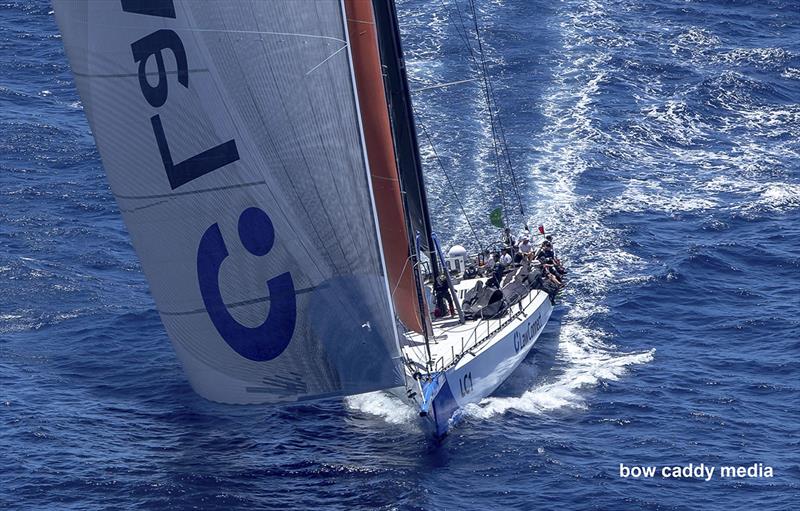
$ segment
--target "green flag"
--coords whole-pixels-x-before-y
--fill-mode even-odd
[[[499,228],[503,228],[504,226],[502,215],[502,208],[497,208],[492,210],[490,214],[490,220],[491,224]]]

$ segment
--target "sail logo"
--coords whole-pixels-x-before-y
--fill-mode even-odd
[[[188,89],[189,85],[189,69],[187,56],[182,40],[174,30],[160,29],[130,44],[134,62],[138,64],[138,78],[141,91],[146,101],[154,108],[161,108],[167,101],[169,88],[164,60],[164,50],[170,50],[176,62],[178,83]],[[239,155],[235,140],[232,139],[197,154],[179,163],[174,162],[160,113],[150,118],[155,140],[160,153],[168,182],[173,190],[213,171],[239,160]],[[128,13],[166,18],[177,18],[173,0],[121,0],[122,10]],[[147,64],[152,58],[156,62],[158,82],[152,86],[148,80]]]
[[[197,257],[197,273],[201,294],[209,317],[224,341],[241,356],[254,361],[267,361],[276,358],[286,349],[292,338],[296,322],[296,297],[291,273],[287,272],[266,281],[270,305],[267,317],[259,326],[251,328],[241,324],[232,316],[221,295],[219,275],[222,264],[229,254],[218,224],[215,223],[206,230],[200,241]],[[273,247],[275,236],[273,225],[268,215],[259,208],[251,207],[241,213],[238,223],[238,232],[241,244],[250,253],[256,256],[265,256]]]
[[[251,328],[241,324],[232,316],[222,298],[219,283],[219,274],[222,263],[230,255],[217,223],[205,230],[198,247],[197,260],[198,280],[203,301],[212,322],[225,342],[240,355],[253,361],[267,361],[278,357],[287,347],[293,336],[296,320],[296,301],[294,285],[290,273],[286,272],[266,282],[270,305],[267,317],[259,326]],[[184,44],[177,32],[166,28],[160,28],[130,44],[133,60],[138,66],[138,80],[143,97],[151,107],[158,109],[167,103],[169,91],[168,74],[175,74],[179,85],[189,89],[189,64]],[[158,113],[149,117],[169,185],[173,190],[240,159],[235,139],[231,139],[177,163],[173,159],[165,128],[168,124]],[[238,229],[240,241],[246,250],[255,256],[265,256],[274,244],[275,233],[271,220],[265,212],[257,208],[247,208],[239,217]],[[175,20],[176,12],[173,0],[121,0],[122,10],[127,13]],[[167,72],[164,56],[167,51],[172,54],[177,68],[175,72]],[[148,63],[156,65],[157,73],[147,73]]]

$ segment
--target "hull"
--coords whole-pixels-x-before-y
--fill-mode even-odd
[[[453,420],[464,406],[478,402],[492,393],[509,377],[527,355],[540,335],[551,315],[553,307],[546,293],[537,290],[537,295],[524,310],[522,314],[496,334],[493,340],[466,355],[454,366],[438,374],[431,384],[430,399],[430,407],[426,421],[436,437],[442,437],[446,435]]]

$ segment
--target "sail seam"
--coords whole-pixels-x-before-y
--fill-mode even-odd
[[[343,43],[347,42],[337,37],[311,34],[293,33],[282,32],[262,31],[229,30],[229,29],[222,30],[218,29],[192,29],[180,28],[175,31],[182,31],[180,30],[195,32],[215,32],[237,34],[273,35],[276,36],[304,37],[331,40]]]
[[[226,304],[227,308],[234,308],[260,303],[269,302],[271,297],[267,296]],[[186,311],[165,311],[159,310],[160,314],[171,316],[178,316],[202,313],[207,313],[207,308],[203,308]],[[312,287],[299,289],[294,290],[295,295],[305,294],[314,291],[321,286],[316,287]]]
[[[88,78],[96,78],[100,79],[111,78],[126,78],[137,77],[141,75],[141,72],[106,74],[97,74],[73,71],[73,75]],[[176,75],[180,72],[176,70],[167,70],[163,71],[146,72],[144,76],[158,76],[162,74],[169,75]],[[205,68],[199,68],[195,69],[189,69],[185,72],[191,74],[202,73],[209,73],[211,69]]]
[[[310,34],[272,31],[246,30],[217,29],[207,28],[172,27],[171,30],[178,32],[184,32],[189,33],[193,32],[204,33],[222,33],[241,34],[268,35],[294,37],[301,37],[330,40],[346,43],[346,41],[338,37],[315,34]],[[99,23],[92,21],[92,27],[100,27],[111,28],[117,30],[123,29],[128,30],[137,30],[141,27],[126,25],[112,25]],[[71,23],[89,26],[89,22],[73,16],[69,16]]]
[[[382,176],[374,174],[371,174],[372,178],[374,179],[378,179],[391,182],[399,182],[399,180],[394,178]]]
[[[139,195],[128,195],[118,194],[112,190],[112,192],[117,199],[137,200],[150,199],[169,198],[179,196],[190,195],[241,188],[260,185],[266,185],[266,181],[262,180],[256,182],[242,183],[231,185],[180,192],[176,192],[165,194]]]
[[[347,18],[348,23],[349,22],[358,23],[369,25],[375,25],[375,23],[371,21],[354,19],[350,18]]]
[[[163,200],[159,200],[155,202],[144,205],[131,208],[120,208],[120,212],[127,213],[131,213],[142,210],[157,206],[159,205],[168,203],[169,202],[168,198]]]

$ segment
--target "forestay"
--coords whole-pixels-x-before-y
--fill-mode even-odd
[[[107,173],[167,331],[194,388],[204,397],[223,402],[251,403],[363,392],[403,384],[394,321],[378,238],[342,7],[338,0],[204,1],[136,0],[54,0],[55,11],[78,88]]]

